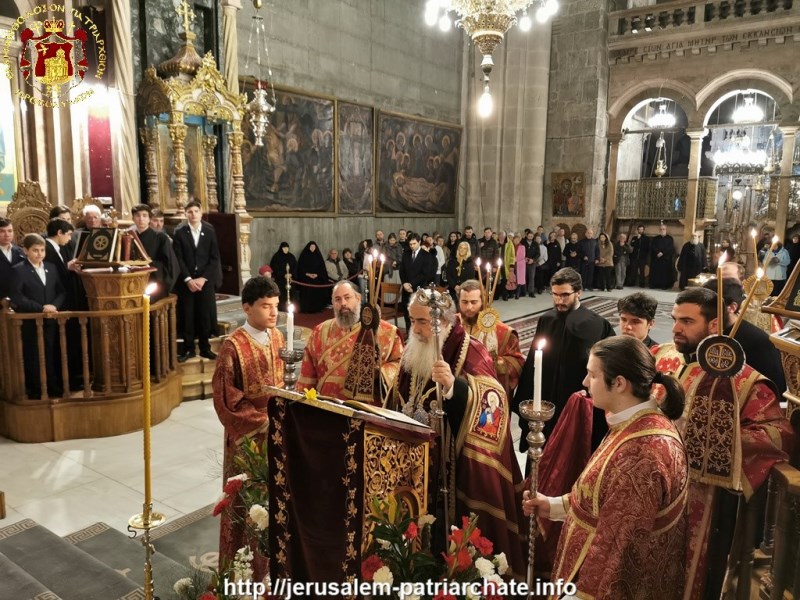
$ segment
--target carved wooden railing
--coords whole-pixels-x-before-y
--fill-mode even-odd
[[[8,308],[7,301],[3,301],[0,313],[0,345],[3,349],[3,359],[0,363],[0,400],[18,402],[27,400],[23,355],[22,327],[24,322],[35,323],[39,360],[39,374],[41,389],[41,399],[56,402],[74,399],[90,400],[98,396],[105,398],[113,394],[109,368],[112,360],[127,366],[139,365],[139,369],[125,368],[125,393],[141,389],[142,379],[149,369],[152,381],[160,382],[177,371],[176,296],[170,296],[150,305],[151,335],[151,365],[141,365],[141,359],[131,353],[141,351],[141,341],[132,338],[133,327],[126,327],[118,348],[111,348],[109,330],[113,318],[129,322],[142,314],[142,309],[137,308],[96,311],[66,311],[55,313],[18,313]],[[57,323],[63,394],[57,399],[48,396],[44,325],[48,321]],[[69,350],[76,350],[80,347],[80,373],[70,373]],[[70,391],[69,380],[81,375],[83,380],[82,391]],[[90,347],[99,338],[101,342],[101,352],[92,351]],[[78,336],[80,344],[68,340],[68,335]],[[93,381],[95,372],[103,373],[101,381]],[[91,332],[99,332],[99,336],[92,336]],[[92,364],[102,360],[102,365]]]
[[[609,37],[614,40],[659,31],[681,29],[702,31],[705,25],[741,19],[774,17],[792,10],[794,0],[685,0],[628,9],[609,13]]]

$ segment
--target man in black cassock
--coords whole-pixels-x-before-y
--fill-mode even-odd
[[[583,389],[582,383],[587,373],[586,368],[591,347],[598,341],[614,334],[614,330],[608,321],[580,304],[580,296],[583,288],[581,276],[572,268],[564,268],[555,273],[550,282],[554,308],[542,315],[537,324],[536,333],[526,360],[514,398],[513,410],[518,413],[520,402],[533,398],[534,356],[536,346],[543,337],[546,341],[542,359],[542,400],[553,402],[556,407],[555,416],[544,425],[545,436],[549,437],[569,397],[575,392]],[[594,408],[592,436],[592,447],[597,447],[608,429],[603,411]],[[523,434],[520,441],[520,451],[527,451],[527,443]]]
[[[645,234],[645,227],[642,225],[638,225],[636,234],[633,235],[629,243],[633,250],[632,251],[625,285],[644,287],[646,286],[646,267],[649,261],[650,253],[651,238]]]
[[[680,273],[679,282],[679,286],[682,291],[688,284],[689,279],[694,278],[706,268],[706,258],[705,247],[700,243],[700,233],[694,232],[691,240],[686,242],[682,248],[678,261],[678,269]]]
[[[594,281],[595,267],[598,262],[600,257],[597,239],[595,239],[593,230],[587,229],[584,237],[579,243],[580,254],[582,261],[580,273],[583,282],[587,291],[593,291]]]
[[[154,302],[168,296],[172,289],[177,279],[180,267],[169,237],[162,231],[158,231],[150,227],[150,223],[152,216],[151,207],[145,204],[141,204],[134,207],[132,211],[134,226],[142,245],[152,261],[151,266],[157,269],[151,273],[150,281],[158,283],[158,288],[151,298]]]
[[[675,280],[674,264],[675,258],[675,248],[672,236],[668,235],[666,226],[662,223],[659,227],[659,235],[654,237],[651,242],[650,255],[650,288],[655,289],[663,289],[667,290],[673,287]]]

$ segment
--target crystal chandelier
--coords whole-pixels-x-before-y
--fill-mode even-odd
[[[764,172],[764,168],[767,162],[767,156],[765,151],[760,149],[754,150],[750,148],[751,142],[750,138],[742,129],[732,134],[732,140],[726,149],[719,148],[713,155],[715,166],[714,172],[718,175],[727,174],[760,174]]]
[[[253,99],[245,106],[245,115],[254,135],[255,146],[263,146],[264,140],[269,124],[269,117],[275,111],[276,103],[274,88],[272,84],[272,73],[269,64],[269,56],[267,47],[264,20],[260,13],[262,5],[262,0],[253,0],[253,5],[257,12],[252,16],[247,55],[244,67],[245,72],[248,72],[253,44],[253,36],[255,32],[256,61],[257,65],[256,86],[253,92]],[[264,86],[262,71],[262,45],[263,45],[268,78],[267,83],[271,91],[269,95]]]
[[[544,25],[559,9],[558,0],[428,0],[425,9],[425,21],[430,26],[438,25],[442,31],[448,31],[452,25],[450,11],[457,15],[456,25],[462,28],[481,52],[483,56],[481,67],[483,74],[483,93],[479,100],[478,111],[481,116],[485,117],[492,113],[493,103],[489,86],[490,74],[494,65],[492,57],[495,48],[502,42],[507,31],[516,23],[523,32],[529,31],[533,24],[528,12],[530,6],[536,4],[535,19]]]
[[[676,118],[674,114],[666,112],[667,106],[666,102],[659,105],[659,111],[651,116],[648,120],[648,126],[652,129],[671,129],[676,124]]]
[[[734,111],[732,117],[733,122],[738,124],[743,123],[750,123],[761,122],[764,117],[764,112],[755,102],[755,96],[745,96],[743,105],[737,107]]]

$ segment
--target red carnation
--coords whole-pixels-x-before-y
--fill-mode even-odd
[[[493,543],[488,539],[484,537],[480,536],[480,530],[476,529],[470,537],[470,541],[475,547],[482,556],[487,556],[492,553],[493,549]]]
[[[212,515],[217,516],[225,510],[231,504],[231,500],[228,496],[219,501],[217,505],[213,508]]]
[[[407,529],[403,535],[407,539],[412,540],[416,538],[418,534],[418,527],[415,522],[411,521],[409,524]]]
[[[210,592],[205,592],[197,599],[200,600],[216,600],[216,596],[214,593]]]
[[[241,489],[244,483],[242,479],[238,478],[236,479],[229,479],[226,483],[224,487],[224,493],[227,495],[232,497],[237,495]]]
[[[361,573],[364,580],[369,582],[373,580],[375,572],[384,566],[384,565],[378,555],[372,554],[362,562],[361,569]]]
[[[464,533],[464,531],[460,529],[454,529],[449,537],[449,539],[452,541],[458,546],[462,545]]]
[[[457,557],[458,565],[458,570],[463,571],[469,568],[472,564],[472,558],[467,548],[463,547],[458,553]]]
[[[451,594],[447,594],[440,590],[434,597],[433,600],[457,600],[455,596]]]

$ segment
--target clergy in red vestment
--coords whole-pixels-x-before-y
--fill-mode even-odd
[[[284,366],[278,352],[284,347],[284,338],[276,327],[278,314],[279,289],[272,279],[259,276],[249,280],[242,288],[242,305],[248,321],[221,343],[212,383],[215,409],[224,428],[223,484],[241,473],[234,460],[243,439],[246,435],[260,444],[263,442],[267,426],[267,386],[283,387]],[[254,553],[253,567],[255,580],[261,581],[267,570],[267,561],[243,523],[243,507],[234,505],[227,510],[240,511],[235,517],[225,512],[221,513],[220,536],[220,566],[233,560],[237,550],[249,544]]]
[[[794,436],[790,424],[782,414],[774,384],[747,364],[735,377],[712,377],[699,366],[696,353],[699,343],[717,330],[717,294],[704,288],[692,287],[678,294],[672,312],[674,342],[653,348],[659,372],[676,374],[686,392],[686,408],[680,423],[681,432],[686,445],[690,479],[688,509],[689,529],[687,552],[687,575],[685,599],[719,598],[723,587],[728,556],[734,543],[737,507],[748,501],[767,479],[773,464],[787,460]],[[708,414],[714,414],[714,422],[707,421]],[[756,540],[741,540],[746,544],[754,544]],[[732,432],[720,437],[719,431]]]
[[[316,326],[307,342],[297,387],[301,392],[315,387],[319,394],[341,399],[356,399],[381,406],[398,373],[403,346],[396,327],[383,320],[378,321],[376,329],[372,330],[363,326],[361,320],[361,295],[350,281],[343,280],[333,287],[333,303],[334,317]],[[378,364],[377,352],[379,352],[380,370],[379,377],[373,372]]]
[[[485,303],[479,281],[474,279],[465,281],[461,285],[458,296],[459,302],[458,309],[462,324],[467,333],[484,345],[493,359],[497,373],[498,380],[504,388],[507,398],[512,398],[518,383],[525,359],[520,350],[518,333],[514,329],[498,320],[490,319],[493,323],[487,328],[481,321],[482,313]],[[496,314],[492,309],[491,313]]]
[[[524,543],[520,534],[527,531],[521,511],[522,476],[513,450],[508,399],[497,379],[492,360],[485,348],[465,332],[456,314],[456,308],[449,295],[420,289],[411,296],[408,309],[412,326],[401,363],[401,369],[389,400],[389,407],[427,424],[437,426],[431,414],[431,403],[436,400],[436,383],[440,383],[446,415],[443,447],[447,449],[448,515],[452,524],[460,524],[462,515],[478,514],[478,525],[483,535],[494,543],[494,553],[505,552],[512,574],[524,576]],[[440,335],[440,357],[436,356],[430,304],[439,300],[444,304]],[[439,463],[438,450],[432,454],[428,489],[433,496],[428,506],[437,506]],[[444,525],[440,517],[437,526]]]
[[[685,573],[686,515],[688,476],[684,447],[674,421],[682,415],[684,404],[684,391],[675,379],[657,372],[654,359],[641,341],[628,336],[605,338],[593,346],[589,357],[585,382],[595,406],[605,411],[610,431],[592,456],[569,494],[550,498],[540,493],[532,500],[525,491],[524,509],[528,515],[535,509],[539,518],[564,521],[552,577],[576,584],[577,593],[569,598],[601,600],[678,600],[682,597]],[[660,408],[650,393],[654,382],[664,385],[666,397]]]

